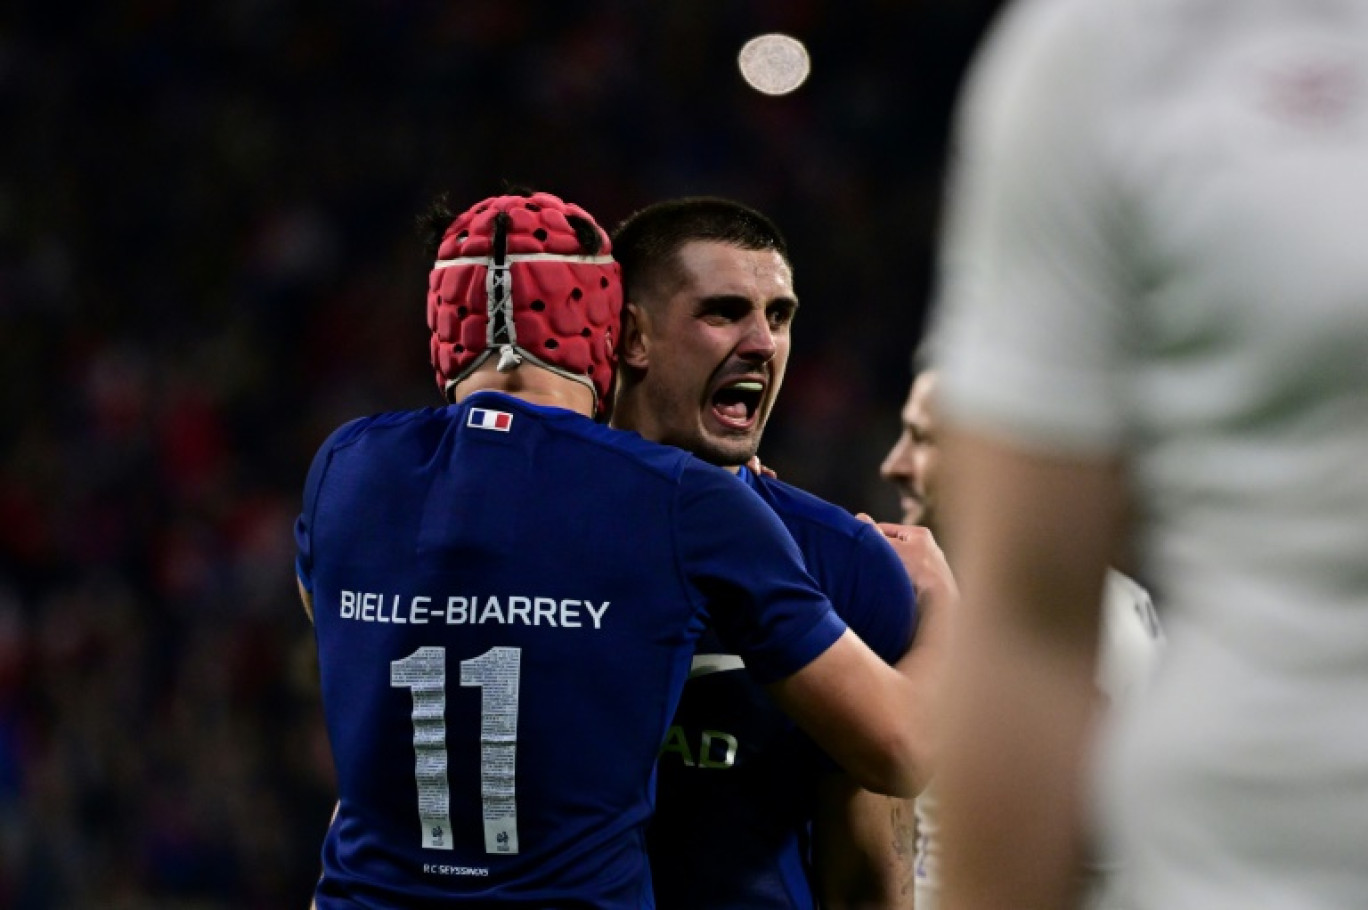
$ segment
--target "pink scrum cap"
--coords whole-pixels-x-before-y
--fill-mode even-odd
[[[585,210],[548,193],[527,195],[510,195],[488,198],[457,217],[444,232],[430,277],[427,304],[431,362],[444,395],[491,356],[498,356],[498,369],[507,372],[528,361],[591,387],[599,413],[605,410],[615,367],[623,297],[619,266],[612,258],[609,236]]]

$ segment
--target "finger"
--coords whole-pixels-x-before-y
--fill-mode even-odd
[[[913,541],[922,530],[918,527],[887,522],[880,522],[875,525],[890,539],[906,542]]]

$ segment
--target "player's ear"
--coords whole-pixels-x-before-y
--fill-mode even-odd
[[[622,364],[637,370],[645,370],[649,362],[650,313],[637,303],[629,302],[624,306],[621,327],[622,338],[619,347],[619,357]]]

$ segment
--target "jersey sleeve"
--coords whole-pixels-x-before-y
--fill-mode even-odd
[[[957,118],[952,146],[945,235],[926,354],[941,371],[941,407],[948,418],[972,428],[990,431],[1033,449],[1095,455],[1116,449],[1123,431],[1117,378],[1121,365],[1127,270],[1119,253],[1127,224],[1114,176],[1109,172],[1107,90],[1110,31],[1104,23],[1108,5],[1082,0],[1028,0],[1007,10],[975,62]]]
[[[747,485],[723,470],[699,463],[684,467],[677,504],[677,545],[683,574],[705,602],[717,633],[726,646],[742,657],[752,678],[766,684],[795,673],[820,655],[842,635],[846,627],[804,567],[800,551],[777,516]]]
[[[918,616],[915,591],[904,567],[891,546],[875,526],[863,524],[854,541],[854,558],[850,567],[848,586],[842,593],[830,592],[835,609],[857,635],[886,662],[893,663],[906,654],[918,623]]]
[[[834,608],[850,627],[879,657],[891,664],[903,656],[911,643],[918,619],[915,591],[905,569],[891,546],[876,527],[862,522],[842,563],[845,577],[832,578],[829,570],[822,572]],[[836,760],[810,740],[805,740],[802,747],[813,767],[822,773],[833,774],[845,773]]]
[[[315,455],[305,480],[301,513],[295,523],[294,532],[296,543],[296,574],[301,585],[308,594],[313,594],[313,530],[314,518],[322,484],[334,451],[340,443],[353,437],[366,420],[362,418],[350,422],[335,430],[321,446]]]

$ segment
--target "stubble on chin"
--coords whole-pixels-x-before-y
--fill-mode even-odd
[[[716,439],[704,434],[699,443],[693,450],[696,455],[711,463],[724,467],[733,467],[743,465],[758,451],[758,441],[753,439]]]

